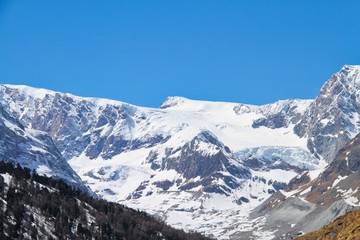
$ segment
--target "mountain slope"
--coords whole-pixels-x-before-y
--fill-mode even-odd
[[[360,193],[358,184],[360,177],[360,133],[342,149],[338,153],[335,158],[317,178],[311,179],[310,173],[306,173],[293,179],[286,190],[278,192],[263,203],[252,213],[255,218],[261,216],[267,215],[266,227],[268,230],[273,229],[277,229],[277,235],[286,234],[290,236],[296,236],[298,233],[314,231],[329,223],[336,218],[348,212],[360,207]]]
[[[12,117],[0,105],[0,160],[20,165],[34,170],[40,174],[42,174],[60,179],[62,179],[72,185],[80,188],[85,191],[89,191],[82,183],[82,181],[70,166],[57,149],[52,140],[46,133],[31,129],[25,128],[19,121]]]
[[[331,223],[325,226],[319,230],[306,234],[303,236],[296,238],[298,240],[315,240],[319,239],[338,240],[346,240],[344,239],[353,240],[360,239],[360,210],[356,210],[351,212],[350,212],[343,216],[339,217]]]
[[[0,239],[7,239],[126,239],[208,239],[196,233],[185,233],[182,231],[174,229],[156,220],[145,213],[133,210],[120,205],[93,198],[79,191],[76,191],[67,185],[62,181],[40,176],[36,174],[31,174],[29,169],[16,168],[11,164],[7,164],[1,161],[0,163]]]

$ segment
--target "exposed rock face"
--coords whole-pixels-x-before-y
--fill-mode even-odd
[[[333,160],[338,151],[343,147],[359,132],[360,94],[360,66],[344,66],[341,71],[333,75],[325,84],[322,88],[319,95],[306,111],[302,120],[295,126],[294,130],[300,137],[307,137],[308,141],[308,147],[312,153],[322,156],[325,160],[329,162]]]
[[[72,185],[87,191],[89,190],[82,184],[82,182],[80,178],[61,155],[51,139],[46,133],[26,128],[18,122],[19,121],[12,117],[0,106],[0,159],[3,161],[19,164],[23,167],[26,167],[36,171],[40,174],[62,179]]]
[[[360,179],[360,135],[357,135],[354,139],[349,142],[344,148],[340,150],[338,154],[326,169],[320,174],[318,178],[311,182],[311,191],[307,195],[306,199],[310,201],[315,202],[318,204],[330,202],[339,199],[344,199],[342,198],[351,199],[348,201],[354,205],[360,204],[360,192],[358,188],[358,179]]]
[[[258,119],[252,125],[255,129],[262,126],[273,129],[280,128],[288,127],[289,125],[298,123],[302,119],[303,115],[304,109],[305,108],[312,103],[312,100],[308,100],[304,106],[304,100],[285,100],[279,101],[275,103],[262,106],[259,111],[263,113],[266,117]]]
[[[180,149],[175,150],[171,149],[167,149],[165,157],[161,160],[162,169],[174,170],[182,175],[187,181],[199,177],[201,181],[186,183],[181,186],[181,190],[189,190],[197,187],[202,186],[204,192],[214,192],[229,195],[233,189],[236,189],[240,187],[242,182],[251,178],[251,174],[249,169],[244,167],[235,157],[231,152],[229,148],[219,141],[215,135],[208,131],[203,131],[186,144]],[[219,184],[224,181],[223,185]]]

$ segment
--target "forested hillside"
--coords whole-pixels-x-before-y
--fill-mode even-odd
[[[207,239],[196,233],[187,233],[173,228],[157,220],[145,213],[127,208],[121,205],[94,198],[80,191],[70,187],[61,180],[55,180],[42,176],[36,174],[28,169],[21,168],[20,166],[15,167],[10,163],[0,162],[0,239],[145,239]]]

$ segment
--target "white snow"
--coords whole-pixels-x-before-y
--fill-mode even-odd
[[[347,178],[349,176],[341,176],[339,175],[337,179],[333,182],[332,187],[334,187],[341,181]]]
[[[48,90],[39,88],[35,88],[23,85],[15,85],[5,84],[1,86],[4,86],[10,88],[15,88],[22,92],[23,93],[27,95],[30,95],[36,98],[44,99],[47,94],[51,94],[51,95],[55,94],[55,92]]]
[[[318,177],[325,169],[328,165],[325,161],[324,159],[320,159],[319,164],[318,164],[316,169],[309,171],[309,176],[311,180],[311,181]]]
[[[323,119],[319,122],[324,126],[326,126],[331,120],[326,118],[324,119]]]
[[[300,192],[302,190],[295,189],[297,190],[290,191],[286,191],[280,190],[281,194],[282,194],[287,198],[292,197],[296,194]]]
[[[53,175],[52,170],[53,169],[51,169],[47,166],[43,165],[39,165],[36,170],[36,172],[40,175],[44,175],[50,177]]]
[[[351,197],[345,198],[344,201],[348,204],[352,206],[359,207],[360,207],[360,203],[358,199],[356,197],[352,196]]]
[[[283,182],[287,183],[293,178],[298,175],[297,174],[297,173],[292,171],[288,171],[280,169],[272,169],[268,171],[252,171],[254,176],[257,176],[262,177],[266,179],[270,179],[274,181]]]
[[[12,177],[10,174],[6,173],[4,174],[0,174],[4,179],[4,183],[7,185],[9,185],[10,181],[11,181]]]
[[[239,150],[241,151],[236,152],[236,156],[240,159],[245,160],[251,157],[261,159],[265,159],[271,163],[276,164],[278,160],[281,160],[295,166],[299,167],[303,169],[308,169],[313,170],[318,169],[319,161],[318,159],[308,152],[308,150],[305,150],[301,147],[276,146],[272,147],[266,146],[261,147],[247,148]]]
[[[311,186],[309,186],[309,187],[302,191],[301,194],[303,196],[309,193],[310,193],[311,189]]]

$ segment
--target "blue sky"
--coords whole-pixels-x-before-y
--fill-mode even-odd
[[[0,0],[0,83],[20,84],[51,89],[83,96],[102,97],[124,101],[138,105],[156,107],[168,96],[182,96],[194,99],[262,104],[288,98],[314,98],[325,81],[345,64],[360,64],[360,1],[306,0],[301,1],[287,0],[261,1],[257,0],[231,1],[206,0],[190,1],[182,0],[124,1],[63,0],[57,1]]]

